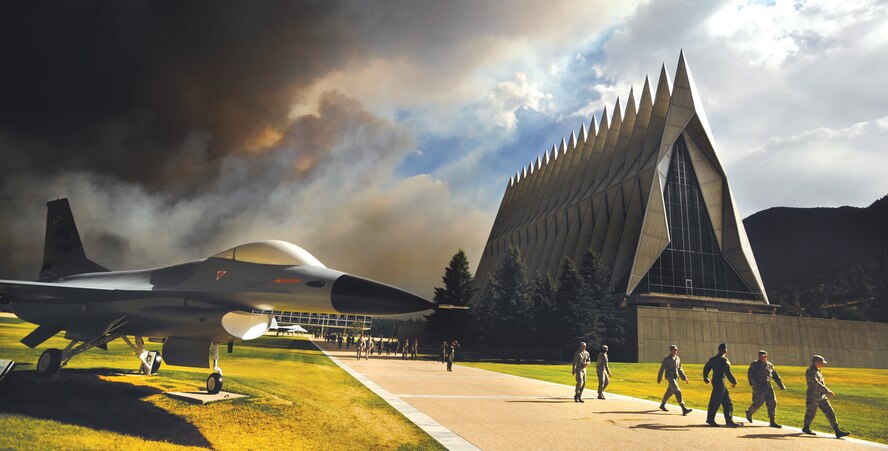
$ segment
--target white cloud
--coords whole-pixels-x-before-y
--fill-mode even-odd
[[[888,111],[888,90],[884,90],[884,74],[888,72],[888,55],[884,49],[888,3],[877,1],[832,2],[826,1],[776,1],[773,7],[744,1],[703,3],[679,1],[644,3],[620,26],[604,47],[605,59],[599,64],[603,75],[616,87],[630,78],[636,88],[646,74],[654,80],[663,60],[672,76],[679,48],[685,52],[713,130],[716,147],[730,177],[739,208],[744,216],[774,205],[807,206],[867,205],[886,193],[885,178],[874,168],[882,167],[886,138],[880,127]],[[623,86],[621,96],[629,92]]]
[[[476,113],[479,119],[489,128],[500,127],[510,133],[514,132],[517,122],[517,110],[524,109],[545,112],[551,109],[550,103],[552,98],[551,94],[543,92],[538,84],[531,81],[525,73],[517,73],[514,81],[507,81],[499,83],[478,106]]]

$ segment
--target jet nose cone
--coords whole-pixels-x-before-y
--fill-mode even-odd
[[[334,309],[341,313],[374,315],[375,314],[403,314],[432,309],[436,306],[430,301],[408,292],[385,284],[347,274],[343,274],[334,282],[331,292],[331,299]]]

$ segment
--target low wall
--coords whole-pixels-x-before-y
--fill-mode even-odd
[[[637,357],[639,362],[660,362],[668,353],[668,345],[678,345],[683,363],[704,363],[716,353],[718,344],[724,342],[728,344],[730,360],[736,364],[747,364],[755,360],[759,349],[767,350],[771,361],[777,365],[810,365],[811,355],[822,354],[831,366],[846,367],[888,368],[888,324],[868,322],[807,318],[757,314],[638,306],[635,312],[637,332]]]

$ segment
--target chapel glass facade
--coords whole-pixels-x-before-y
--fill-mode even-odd
[[[683,137],[679,137],[673,147],[673,153],[664,194],[667,219],[671,241],[640,284],[638,293],[655,293],[737,299],[754,300],[759,299],[740,278],[721,253]]]

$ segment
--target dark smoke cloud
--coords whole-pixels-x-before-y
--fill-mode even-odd
[[[250,151],[265,131],[286,127],[288,110],[304,89],[331,70],[361,53],[345,31],[351,15],[333,2],[129,2],[87,1],[83,2],[16,2],[5,6],[0,24],[4,70],[0,71],[0,131],[10,148],[4,149],[2,175],[24,167],[49,174],[78,167],[153,186],[169,185],[172,179],[181,183],[186,177],[199,183],[214,175],[223,156]],[[183,158],[179,155],[195,133],[205,133],[207,144],[202,158]]]

